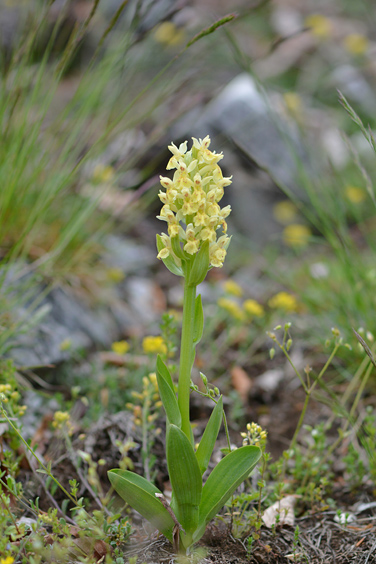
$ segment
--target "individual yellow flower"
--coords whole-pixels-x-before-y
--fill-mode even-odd
[[[193,146],[187,151],[187,140],[178,147],[172,143],[169,147],[172,155],[167,165],[167,170],[176,169],[172,179],[165,177],[160,177],[160,183],[167,192],[159,191],[159,197],[163,205],[158,219],[166,221],[168,234],[163,233],[157,237],[159,251],[157,257],[162,260],[172,260],[179,269],[182,265],[182,260],[191,260],[205,242],[209,241],[209,261],[211,267],[222,267],[230,240],[227,234],[227,224],[225,220],[231,212],[231,206],[226,206],[221,209],[219,203],[223,196],[225,187],[231,184],[231,177],[224,177],[218,163],[224,156],[209,150],[210,139],[208,135],[203,139],[193,138]],[[217,232],[221,227],[223,234],[218,237]]]
[[[129,343],[127,341],[123,340],[121,341],[113,342],[111,346],[112,351],[116,353],[116,354],[123,355],[127,353],[130,347]]]
[[[361,188],[355,186],[349,185],[345,187],[345,195],[348,200],[352,203],[354,204],[358,204],[362,202],[366,199],[366,195],[365,191]]]
[[[286,245],[295,248],[305,247],[308,243],[311,235],[311,231],[308,226],[300,224],[291,224],[286,227],[283,231],[283,240]]]
[[[357,56],[362,55],[368,50],[369,46],[369,42],[367,37],[361,34],[357,33],[347,35],[344,39],[343,44],[345,49],[351,54]]]
[[[281,309],[287,312],[294,312],[298,310],[298,302],[294,296],[286,292],[283,291],[278,293],[268,300],[268,305],[273,309]]]
[[[121,282],[125,277],[125,275],[122,269],[113,267],[115,268],[108,268],[106,271],[106,276],[109,281],[114,283],[116,284]]]
[[[295,92],[286,92],[283,96],[286,107],[288,111],[294,118],[299,119],[302,117],[303,106],[301,97]]]
[[[115,172],[113,168],[114,167],[103,165],[104,164],[99,164],[94,167],[92,178],[94,182],[99,183],[105,183],[109,182],[114,178]]]
[[[284,200],[279,202],[273,206],[273,214],[276,220],[283,225],[287,225],[295,220],[297,216],[298,211],[294,203],[289,200]]]
[[[253,317],[259,317],[257,318],[263,317],[265,312],[263,306],[253,299],[248,299],[244,301],[243,306],[244,311],[248,314]]]
[[[234,281],[232,280],[226,280],[223,285],[223,287],[226,293],[233,295],[237,297],[241,297],[243,295],[243,291],[240,285]]]
[[[15,560],[12,556],[8,556],[5,558],[1,558],[0,560],[0,564],[13,564]]]
[[[148,336],[143,339],[142,345],[144,353],[151,354],[167,354],[167,347],[162,337],[160,336]]]
[[[320,14],[312,14],[305,19],[305,23],[306,27],[310,28],[311,32],[316,36],[321,38],[325,38],[331,35],[331,23],[329,19],[324,16]]]
[[[59,347],[60,351],[67,351],[71,349],[72,345],[72,341],[70,338],[66,338],[60,343]]]
[[[154,37],[156,41],[162,44],[171,46],[175,45],[180,44],[184,41],[185,34],[183,29],[178,28],[173,22],[167,21],[157,26],[154,33]]]
[[[245,315],[243,310],[242,309],[238,304],[238,303],[233,300],[228,298],[222,297],[223,298],[219,298],[217,303],[219,307],[223,309],[229,313],[232,317],[241,321],[245,319]]]

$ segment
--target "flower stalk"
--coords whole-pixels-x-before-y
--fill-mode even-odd
[[[189,403],[190,393],[191,373],[194,361],[195,353],[195,348],[193,342],[194,320],[196,292],[196,286],[190,286],[185,279],[184,288],[183,317],[182,322],[181,347],[178,387],[178,403],[182,420],[182,430],[191,441],[191,430],[189,412]]]

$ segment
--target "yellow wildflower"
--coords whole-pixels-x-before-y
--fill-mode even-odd
[[[142,347],[145,353],[150,354],[167,354],[167,349],[166,344],[161,336],[148,336],[143,339]]]
[[[244,320],[245,316],[244,312],[238,304],[238,303],[233,300],[228,298],[223,297],[219,299],[217,303],[219,307],[227,311],[230,315],[236,319],[240,320]]]
[[[12,556],[8,556],[5,558],[1,558],[0,560],[0,564],[13,564],[14,562],[14,558]]]
[[[73,426],[71,423],[70,419],[70,415],[68,412],[56,411],[53,419],[52,426],[57,429],[61,429],[66,428],[69,434],[72,434],[73,430]]]
[[[352,203],[354,204],[358,204],[362,202],[366,199],[366,195],[365,191],[361,188],[355,186],[349,185],[345,187],[345,195],[348,200]]]
[[[229,294],[233,295],[237,297],[241,297],[243,295],[243,291],[240,285],[235,282],[236,281],[230,280],[226,280],[223,285],[225,292]]]
[[[312,14],[305,19],[305,24],[311,31],[314,35],[321,38],[325,38],[330,36],[331,30],[331,23],[329,19],[324,16],[320,14]]]
[[[127,353],[130,347],[129,343],[127,341],[123,340],[121,341],[113,342],[111,346],[112,351],[116,353],[116,354],[123,355]]]
[[[11,389],[12,389],[10,384],[0,384],[0,393],[6,393],[11,391]]]
[[[361,34],[357,33],[353,33],[346,36],[343,42],[344,48],[351,54],[356,56],[363,55],[367,51],[369,46],[369,42],[367,37]]]
[[[245,312],[253,317],[263,317],[264,313],[265,313],[264,310],[263,306],[253,299],[246,299],[243,304],[243,308]]]
[[[287,225],[295,220],[297,216],[297,209],[294,203],[289,200],[284,200],[279,202],[273,206],[273,214],[275,219],[280,223],[284,225]]]
[[[125,274],[124,273],[120,268],[114,268],[116,267],[112,268],[108,268],[106,271],[106,276],[109,281],[115,283],[115,284],[120,282],[125,278]]]
[[[248,423],[246,427],[247,431],[240,433],[243,440],[243,445],[253,445],[261,447],[265,447],[267,436],[267,431],[263,430],[261,426],[253,422],[252,424]]]
[[[104,165],[103,164],[99,164],[95,166],[92,177],[94,182],[99,183],[105,183],[110,182],[113,178],[115,174],[113,167]]]
[[[287,312],[294,312],[298,310],[298,302],[294,296],[286,292],[283,291],[278,293],[268,300],[268,304],[270,308],[277,309],[281,309]]]
[[[158,219],[166,221],[168,234],[162,233],[159,237],[159,249],[158,258],[164,260],[171,257],[176,265],[180,268],[182,258],[189,259],[198,252],[205,241],[209,241],[209,253],[210,267],[222,267],[230,240],[227,234],[227,224],[225,220],[231,211],[231,207],[227,206],[221,209],[219,203],[223,196],[224,187],[231,184],[231,178],[224,177],[218,163],[224,156],[209,150],[210,139],[207,135],[203,140],[194,138],[192,148],[187,151],[187,140],[178,147],[172,143],[169,147],[172,155],[167,165],[167,170],[176,169],[172,179],[165,177],[160,177],[160,183],[167,192],[159,191],[159,197],[163,205]],[[217,237],[217,231],[221,227],[223,235]]]
[[[72,345],[72,341],[70,338],[66,338],[60,343],[59,347],[60,351],[67,351],[71,349]]]
[[[288,246],[295,248],[303,247],[307,245],[309,241],[311,235],[311,231],[308,226],[300,224],[291,224],[286,227],[283,231],[283,237],[284,243]]]
[[[166,45],[170,46],[180,44],[184,41],[185,34],[183,30],[179,28],[172,22],[167,21],[162,23],[155,29],[154,36],[155,40],[160,43]]]
[[[291,115],[297,119],[302,117],[302,113],[303,107],[302,100],[298,93],[291,92],[286,92],[283,96],[286,107],[288,111]]]

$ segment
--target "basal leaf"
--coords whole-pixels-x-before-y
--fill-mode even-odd
[[[193,333],[193,341],[194,345],[198,344],[202,337],[204,324],[204,317],[202,304],[201,295],[198,295],[195,300],[194,322]]]
[[[171,516],[158,498],[154,497],[156,493],[161,494],[160,490],[144,478],[130,471],[118,469],[113,469],[108,472],[109,479],[112,485],[117,492],[131,507],[137,511],[163,534],[172,542],[172,531],[174,526],[174,522]]]
[[[167,461],[169,474],[177,510],[177,518],[187,533],[192,534],[197,527],[199,515],[199,505],[201,500],[202,484],[201,472],[192,446],[189,440],[181,429],[174,425],[170,425],[167,440]]]
[[[222,395],[218,401],[210,417],[196,452],[196,457],[202,474],[204,473],[208,466],[218,434],[222,420],[223,404]]]
[[[210,474],[202,490],[202,496],[200,505],[199,520],[199,524],[193,538],[194,542],[198,541],[204,533],[207,523],[216,515],[239,485],[245,480],[256,465],[261,456],[261,451],[258,447],[249,445],[241,447],[233,451],[220,461]]]

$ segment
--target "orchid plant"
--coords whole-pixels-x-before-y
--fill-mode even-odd
[[[230,240],[227,234],[226,218],[231,212],[231,206],[221,208],[219,203],[223,196],[225,187],[231,184],[231,178],[223,177],[219,162],[224,155],[209,150],[210,139],[207,135],[203,140],[194,138],[192,148],[188,151],[186,142],[177,147],[173,143],[169,148],[172,154],[167,166],[167,170],[175,169],[173,178],[161,177],[161,184],[165,191],[160,191],[159,197],[163,205],[159,219],[167,222],[167,233],[157,235],[158,257],[172,273],[184,278],[184,298],[179,371],[177,391],[168,368],[159,356],[157,360],[157,379],[159,392],[166,414],[166,456],[172,491],[171,504],[166,500],[162,492],[153,484],[141,476],[127,470],[115,469],[108,471],[109,479],[114,488],[125,501],[149,521],[172,542],[176,551],[187,552],[202,537],[209,522],[224,505],[230,496],[249,475],[261,457],[261,450],[256,446],[247,444],[235,450],[230,450],[214,468],[203,485],[203,475],[208,467],[224,414],[222,396],[214,400],[215,406],[197,448],[195,448],[189,410],[190,406],[191,374],[195,356],[195,349],[202,336],[204,323],[203,309],[200,295],[196,296],[196,288],[204,280],[209,269],[222,267]],[[218,237],[217,232],[220,227],[223,233]]]

